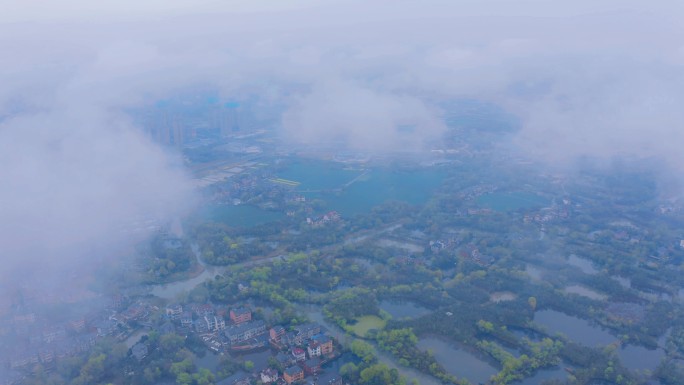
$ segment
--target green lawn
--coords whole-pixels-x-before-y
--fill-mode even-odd
[[[364,337],[369,330],[374,329],[381,330],[386,326],[386,321],[382,319],[377,316],[371,315],[356,318],[357,322],[356,324],[350,326],[351,329],[357,336]]]

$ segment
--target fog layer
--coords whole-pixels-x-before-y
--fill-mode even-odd
[[[473,98],[497,103],[521,118],[522,127],[513,144],[538,161],[566,162],[587,155],[609,159],[619,154],[661,158],[677,169],[684,163],[678,146],[684,139],[682,120],[684,47],[681,2],[605,1],[580,1],[567,4],[545,1],[407,1],[259,2],[147,2],[143,5],[131,1],[92,3],[72,0],[48,5],[14,1],[0,17],[0,118],[0,181],[0,242],[4,261],[44,261],[45,255],[59,255],[58,249],[82,243],[117,240],[119,227],[133,218],[166,216],[188,199],[188,183],[173,157],[145,138],[123,111],[192,87],[214,87],[227,99],[257,95],[265,104],[276,103],[286,106],[279,129],[283,139],[298,143],[339,142],[353,149],[392,150],[427,149],[447,131],[434,100]]]

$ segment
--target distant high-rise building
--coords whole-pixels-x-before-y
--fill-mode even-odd
[[[219,112],[218,122],[218,126],[220,130],[222,136],[226,136],[233,132],[240,131],[242,127],[241,126],[242,121],[241,116],[241,110],[240,103],[236,102],[228,102],[222,105]]]
[[[153,139],[161,144],[173,146],[182,146],[184,142],[185,136],[184,128],[181,120],[179,114],[174,112],[168,103],[159,103],[155,109],[148,116],[146,127],[148,132]]]

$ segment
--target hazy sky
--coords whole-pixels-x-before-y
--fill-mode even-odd
[[[684,77],[684,9],[681,1],[483,1],[160,1],[0,1],[0,111],[0,254],[3,259],[37,261],[59,249],[90,240],[110,239],[113,226],[134,216],[171,212],[190,196],[186,175],[173,164],[177,160],[148,141],[121,111],[191,86],[217,87],[225,98],[248,92],[287,106],[282,122],[283,137],[302,142],[342,140],[352,147],[368,149],[419,148],[445,131],[440,112],[425,101],[443,98],[475,98],[497,103],[520,117],[523,127],[513,143],[538,160],[566,162],[584,154],[608,159],[618,154],[661,157],[678,170],[682,168]],[[397,124],[417,127],[413,134],[397,133]]]

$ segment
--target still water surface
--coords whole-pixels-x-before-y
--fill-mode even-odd
[[[468,352],[440,339],[434,338],[421,338],[418,343],[419,349],[432,351],[436,360],[450,373],[460,378],[465,378],[474,383],[484,383],[488,381],[490,377],[498,372],[496,368],[487,362],[482,360]]]
[[[588,346],[603,346],[614,342],[618,339],[599,327],[593,326],[587,321],[576,317],[570,316],[560,312],[552,310],[542,310],[535,313],[534,318],[534,322],[543,326],[551,333],[562,333],[570,339],[578,343]]]

